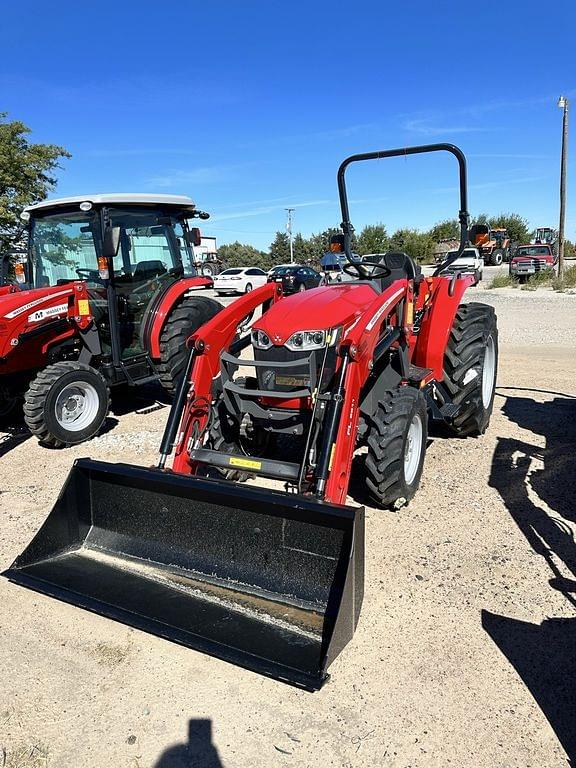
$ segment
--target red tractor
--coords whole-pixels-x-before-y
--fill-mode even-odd
[[[195,276],[184,279],[184,263],[189,267],[194,241],[199,241],[199,229],[188,227],[188,219],[208,217],[187,197],[159,195],[99,195],[42,202],[26,209],[23,216],[28,223],[28,260],[16,265],[16,284],[0,287],[0,416],[5,418],[14,413],[24,396],[24,418],[31,431],[47,446],[61,446],[79,443],[97,434],[109,409],[110,387],[120,384],[135,385],[157,379],[172,393],[185,363],[185,339],[222,308],[217,301],[191,293],[196,289],[211,287],[211,279]]]
[[[7,573],[12,580],[253,669],[308,688],[318,688],[326,678],[326,668],[354,634],[363,595],[363,509],[345,505],[353,472],[378,507],[401,509],[418,490],[431,421],[448,427],[456,436],[480,435],[487,429],[493,407],[498,351],[496,318],[492,307],[461,301],[475,277],[465,272],[444,273],[449,263],[440,265],[433,277],[424,278],[418,265],[405,253],[389,252],[358,261],[350,250],[352,232],[345,181],[347,166],[360,161],[443,150],[454,154],[460,166],[460,247],[455,259],[469,246],[465,157],[453,144],[437,144],[356,155],[343,162],[337,175],[343,219],[340,241],[347,258],[345,269],[353,279],[284,297],[280,286],[271,282],[236,300],[189,336],[186,366],[166,426],[156,470],[84,460],[77,461],[57,503],[40,532]],[[250,477],[279,481],[286,490],[241,483]],[[165,464],[175,452],[171,470]]]

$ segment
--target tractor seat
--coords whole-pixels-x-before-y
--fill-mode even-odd
[[[376,254],[370,257],[370,262],[382,264],[390,270],[390,274],[380,277],[373,278],[379,283],[381,291],[385,290],[397,280],[402,279],[414,280],[416,291],[423,278],[421,268],[408,254],[398,251],[390,251],[384,254]]]
[[[136,263],[132,277],[134,281],[140,281],[149,280],[162,274],[166,273],[167,270],[165,264],[160,260],[147,260]]]

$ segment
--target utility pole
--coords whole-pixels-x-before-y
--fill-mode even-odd
[[[293,246],[292,223],[292,216],[295,209],[293,208],[286,208],[287,216],[287,221],[286,228],[288,232],[289,237],[290,257],[290,263],[293,263],[294,259],[293,254]]]
[[[568,99],[561,95],[558,101],[558,107],[563,109],[563,124],[561,154],[560,191],[560,213],[558,243],[558,277],[562,279],[564,271],[564,242],[565,220],[566,194],[567,147],[568,139]]]

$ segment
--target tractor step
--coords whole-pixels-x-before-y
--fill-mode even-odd
[[[230,454],[208,449],[201,448],[190,451],[190,461],[197,462],[225,469],[245,471],[258,476],[285,481],[298,481],[301,466],[297,463],[283,462],[238,454]]]
[[[425,380],[429,377],[432,372],[432,369],[419,367],[420,366],[410,365],[407,378],[411,382],[417,383],[421,382]]]
[[[442,416],[444,420],[449,421],[455,418],[458,414],[459,410],[459,406],[453,403],[446,403],[439,409]]]

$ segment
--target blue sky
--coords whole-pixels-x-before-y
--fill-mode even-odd
[[[448,140],[461,146],[469,158],[470,208],[474,212],[518,211],[535,226],[557,225],[561,112],[555,105],[560,92],[576,99],[576,64],[573,41],[576,28],[576,2],[569,0],[464,3],[445,0],[294,2],[212,0],[203,4],[165,1],[77,3],[61,0],[57,3],[3,4],[1,20],[0,109],[32,126],[34,140],[63,144],[73,155],[60,174],[56,196],[111,191],[138,191],[188,194],[213,216],[202,228],[222,243],[238,239],[264,248],[285,224],[285,207],[295,207],[294,229],[307,235],[339,223],[335,177],[338,163],[350,153]],[[358,230],[366,223],[384,222],[390,231],[398,227],[425,228],[458,212],[456,163],[448,155],[389,160],[356,167],[349,176],[352,218]],[[569,156],[567,237],[576,237],[574,152]]]

